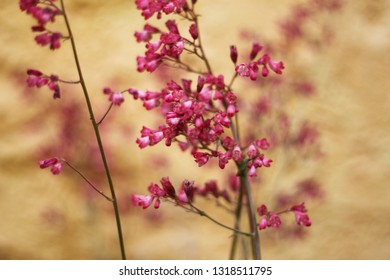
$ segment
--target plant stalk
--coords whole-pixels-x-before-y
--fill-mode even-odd
[[[66,12],[63,0],[60,0],[63,14],[65,22],[68,32],[71,43],[73,54],[77,69],[79,77],[80,84],[81,84],[85,99],[92,124],[101,156],[105,171],[107,179],[111,193],[113,206],[115,214],[118,235],[121,254],[122,259],[125,260],[126,258],[125,249],[122,231],[119,212],[115,191],[110,172],[105,154],[104,147],[101,138],[98,125],[95,118],[91,103],[81,68],[77,53],[75,41],[72,32],[68,18]]]

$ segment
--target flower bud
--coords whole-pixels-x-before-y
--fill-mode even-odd
[[[188,201],[192,201],[193,200],[194,192],[194,186],[193,188],[194,183],[193,181],[191,182],[187,180],[184,180],[183,183],[183,188],[186,195],[188,199]]]
[[[235,64],[237,63],[238,53],[236,46],[232,45],[230,47],[230,57],[233,63]]]

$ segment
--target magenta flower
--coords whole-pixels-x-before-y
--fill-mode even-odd
[[[195,40],[197,39],[199,35],[198,33],[198,29],[196,25],[197,24],[192,24],[189,29],[189,32],[192,38]]]
[[[302,204],[292,206],[289,211],[293,211],[295,215],[296,220],[298,225],[311,226],[312,223],[308,215],[307,214],[307,210],[305,207],[304,203],[300,203]]]
[[[44,160],[39,161],[39,165],[41,169],[48,168],[46,167],[51,167],[51,169],[50,169],[53,175],[57,175],[61,172],[63,164],[58,158],[54,157],[55,158],[51,158]]]
[[[148,208],[152,203],[153,201],[153,196],[151,195],[141,195],[133,194],[131,198],[134,206],[140,206],[144,209]]]
[[[134,36],[135,36],[138,43],[141,42],[149,42],[151,39],[153,34],[161,32],[159,30],[159,29],[149,24],[145,24],[143,31],[135,32]]]
[[[53,74],[49,76],[45,75],[41,72],[37,70],[33,69],[28,69],[27,72],[28,77],[27,78],[26,82],[29,88],[30,87],[35,87],[39,88],[45,85],[47,85],[49,89],[53,91],[53,98],[55,99],[60,98],[60,90],[59,83],[58,85],[59,80],[58,76]]]
[[[119,106],[120,105],[124,102],[124,97],[122,92],[116,92],[112,91],[109,87],[105,87],[103,90],[103,93],[107,95],[109,95],[109,101],[110,101],[115,105]]]
[[[233,45],[231,45],[230,48],[230,57],[233,63],[236,64],[237,62],[238,54],[237,47]]]
[[[35,35],[35,39],[36,43],[42,46],[50,45],[50,49],[54,50],[60,48],[61,44],[60,41],[63,37],[62,33],[58,32],[50,33],[52,32],[45,32],[47,33],[42,33],[36,36]]]

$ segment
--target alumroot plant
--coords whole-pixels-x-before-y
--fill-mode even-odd
[[[77,81],[64,80],[53,74],[48,75],[34,69],[28,69],[27,83],[29,87],[39,87],[48,86],[56,100],[60,98],[60,86],[63,82],[81,85],[99,149],[111,195],[107,195],[95,186],[73,165],[59,156],[39,161],[40,168],[49,168],[54,175],[59,174],[64,166],[69,167],[79,175],[96,191],[112,203],[115,213],[120,247],[122,258],[126,258],[119,213],[115,191],[100,134],[99,127],[114,105],[119,106],[125,101],[125,95],[129,94],[136,100],[141,100],[146,110],[157,109],[165,121],[156,128],[143,127],[136,142],[141,149],[164,142],[166,146],[177,145],[180,150],[189,152],[198,166],[202,167],[216,161],[219,168],[224,170],[227,165],[234,165],[237,173],[232,177],[227,172],[225,177],[230,179],[230,189],[221,189],[216,180],[200,183],[194,182],[192,178],[179,178],[183,182],[178,186],[174,186],[168,176],[162,178],[159,183],[151,183],[148,188],[148,194],[133,194],[131,198],[134,205],[146,209],[152,205],[157,209],[164,200],[188,211],[204,217],[217,224],[231,231],[233,235],[230,251],[230,259],[237,258],[238,246],[247,242],[239,242],[241,238],[250,240],[251,256],[245,254],[245,258],[261,259],[259,231],[270,227],[279,228],[282,224],[281,215],[291,213],[299,227],[312,225],[303,201],[297,201],[283,208],[270,210],[265,204],[255,204],[266,196],[254,198],[250,179],[257,176],[261,169],[271,168],[272,160],[267,155],[267,151],[272,143],[265,135],[254,136],[239,130],[240,96],[233,88],[235,81],[239,78],[248,78],[252,81],[257,81],[271,76],[283,74],[284,63],[273,59],[271,54],[258,41],[253,43],[245,61],[241,61],[236,45],[232,45],[227,52],[227,59],[231,61],[231,78],[227,81],[224,74],[214,73],[201,39],[202,34],[196,9],[196,0],[136,0],[135,3],[145,20],[155,17],[159,20],[166,16],[172,16],[187,22],[187,29],[182,29],[173,18],[166,20],[164,30],[146,22],[141,31],[135,32],[136,41],[145,44],[145,54],[136,58],[138,71],[151,73],[162,66],[168,66],[176,71],[176,76],[182,73],[184,78],[177,80],[167,80],[164,87],[160,90],[155,91],[130,88],[120,91],[105,87],[102,92],[107,95],[111,106],[99,121],[95,118],[77,54],[76,46],[63,1],[47,0],[19,0],[20,9],[37,19],[37,25],[32,27],[32,31],[40,33],[34,38],[39,45],[48,46],[53,50],[59,49],[64,41],[70,41],[78,73]],[[206,196],[224,200],[233,210],[235,222],[231,225],[217,220],[208,213],[196,206],[195,202],[198,198]],[[64,20],[68,34],[52,31],[47,28],[48,24],[60,17]],[[249,228],[244,228],[242,220],[243,213],[247,214]],[[199,63],[188,62],[188,56],[197,59]],[[169,174],[174,177],[179,174]]]

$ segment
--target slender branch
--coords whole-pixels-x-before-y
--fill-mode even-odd
[[[102,123],[110,111],[113,106],[113,105],[112,101],[109,107],[99,122],[96,123],[98,126]]]
[[[201,210],[192,204],[190,203],[191,208],[195,210],[195,212],[201,216],[205,217],[220,226],[233,231],[235,236],[238,234],[241,234],[247,236],[251,236],[254,234],[241,231],[239,229],[230,227],[221,223],[210,216],[205,212]],[[191,209],[185,208],[188,210],[190,210]]]
[[[257,260],[261,260],[260,243],[260,237],[257,228],[256,218],[255,214],[255,209],[253,203],[253,199],[251,195],[251,191],[250,186],[248,175],[246,170],[246,168],[244,173],[240,178],[240,184],[242,183],[245,185],[240,187],[245,187],[245,190],[247,198],[248,217],[249,219],[250,229],[253,234],[251,237],[253,258]]]
[[[69,84],[78,84],[81,82],[79,81],[70,81],[59,79],[58,80],[59,82]]]
[[[84,80],[78,56],[75,42],[65,8],[63,0],[60,0],[63,14],[69,37],[70,37],[73,54],[82,88],[87,106],[92,124],[95,134],[104,167],[106,174],[107,180],[110,188],[112,199],[113,206],[115,214],[118,234],[120,248],[122,259],[125,260],[126,258],[124,243],[122,232],[118,206],[115,191],[107,161],[98,126],[95,119],[91,103],[87,89],[86,84]]]
[[[71,169],[81,176],[93,189],[108,200],[112,202],[113,202],[113,199],[104,194],[104,193],[92,184],[82,173],[67,161],[65,159],[61,158],[61,161],[68,165]]]
[[[235,223],[234,228],[238,230],[239,230],[240,226],[241,215],[243,202],[243,188],[240,187],[239,192],[239,196],[235,213]],[[238,239],[238,235],[236,234],[234,234],[233,239],[231,244],[231,248],[230,252],[229,259],[233,260],[236,252],[237,243]],[[239,165],[237,165],[238,167],[239,169]]]
[[[213,72],[211,66],[205,54],[201,39],[201,34],[199,26],[198,17],[195,12],[193,7],[191,11],[192,17],[192,19],[196,25],[198,30],[198,36],[197,40],[198,40],[199,49],[201,53],[200,55],[196,53],[201,59],[205,62],[207,70],[211,75]]]

